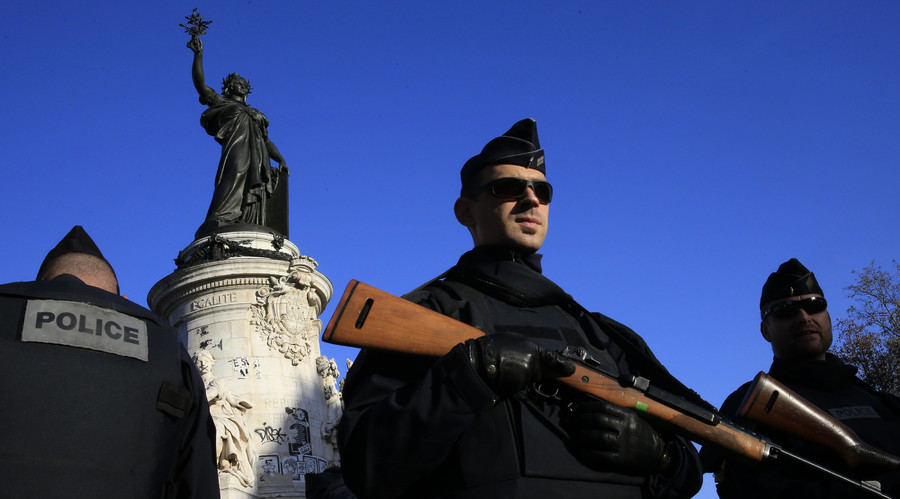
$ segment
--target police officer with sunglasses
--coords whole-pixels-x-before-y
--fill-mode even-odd
[[[345,409],[339,432],[344,478],[359,497],[394,497],[519,498],[530,497],[591,498],[690,497],[700,488],[700,460],[692,444],[644,420],[636,412],[560,389],[553,379],[573,373],[574,365],[557,353],[567,346],[582,348],[611,376],[643,375],[662,388],[699,403],[704,403],[662,367],[640,336],[618,322],[586,310],[541,272],[540,249],[547,234],[553,189],[546,177],[545,159],[534,120],[524,118],[491,142],[462,166],[460,196],[453,205],[456,218],[469,232],[475,245],[451,269],[406,296],[409,300],[484,330],[485,337],[461,343],[439,360],[363,350],[349,371],[343,392]]]
[[[760,328],[763,338],[771,344],[774,358],[768,374],[848,426],[865,442],[889,453],[900,455],[900,399],[884,392],[879,392],[856,377],[857,368],[844,363],[828,351],[832,343],[832,325],[823,291],[814,274],[793,257],[770,275],[763,287],[760,303],[761,324]],[[752,466],[727,458],[711,447],[704,447],[701,452],[705,471],[715,473],[720,498],[798,497],[821,498],[843,498],[866,497],[864,493],[846,489],[841,485],[784,465],[764,465]],[[878,483],[886,494],[895,497],[900,493],[900,473],[850,469],[829,450],[768,427],[758,427],[752,421],[737,421],[768,436],[789,450],[841,473],[859,479]],[[727,417],[734,418],[749,386],[749,382],[728,396],[720,412]]]

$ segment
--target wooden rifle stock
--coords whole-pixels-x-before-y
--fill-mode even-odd
[[[737,414],[772,428],[787,432],[836,451],[851,468],[866,468],[871,467],[892,470],[900,469],[900,457],[884,452],[863,442],[854,431],[821,409],[808,401],[765,373],[759,372],[755,378],[745,397]]]
[[[456,345],[466,340],[483,336],[483,331],[358,281],[350,281],[322,337],[323,341],[341,345],[438,357],[446,354]],[[761,461],[769,456],[769,443],[723,421],[713,414],[707,414],[702,420],[656,400],[635,388],[623,387],[617,380],[597,372],[578,362],[576,354],[568,356],[576,366],[575,374],[558,379],[559,383],[623,407],[635,409],[669,425],[674,431],[700,443],[708,443],[755,461]]]
[[[437,357],[445,355],[457,344],[484,335],[483,331],[358,281],[351,280],[322,336],[323,341],[340,345]]]
[[[591,368],[591,360],[582,349],[566,349],[562,355],[574,362],[575,372],[570,376],[559,378],[557,382],[616,405],[642,412],[677,433],[698,443],[715,446],[729,453],[757,462],[786,460],[812,469],[882,499],[891,498],[870,485],[844,476],[773,445],[769,440],[722,419],[719,415],[651,386],[645,378],[634,378],[632,387],[622,385],[618,380]],[[339,345],[434,357],[443,356],[459,343],[485,335],[481,330],[358,281],[351,279],[322,337],[323,341]]]

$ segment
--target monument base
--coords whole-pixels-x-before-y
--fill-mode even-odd
[[[179,253],[180,267],[153,286],[147,299],[151,309],[173,325],[201,371],[217,430],[220,485],[223,498],[305,497],[305,474],[320,472],[339,461],[334,430],[342,411],[340,394],[337,387],[338,372],[336,362],[321,355],[319,339],[323,324],[318,318],[333,294],[332,283],[316,269],[315,259],[302,255],[294,244],[268,231],[241,231],[221,233],[194,241]]]

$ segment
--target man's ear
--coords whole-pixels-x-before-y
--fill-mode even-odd
[[[475,226],[474,217],[472,214],[472,202],[470,199],[459,197],[454,204],[454,213],[459,223],[471,229]]]
[[[771,338],[769,333],[768,328],[767,322],[764,320],[760,322],[760,331],[762,335],[766,341],[771,343]]]

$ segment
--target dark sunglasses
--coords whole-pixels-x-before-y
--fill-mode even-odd
[[[539,202],[546,204],[550,203],[553,193],[552,185],[549,182],[540,180],[528,180],[520,178],[508,177],[510,178],[502,178],[491,181],[471,193],[466,197],[473,197],[478,194],[485,191],[489,191],[493,197],[504,199],[520,199],[526,197],[528,187],[532,188]]]
[[[804,310],[808,315],[811,315],[823,312],[827,309],[827,301],[822,297],[812,297],[802,300],[789,300],[775,304],[764,311],[761,318],[765,320],[767,316],[771,315],[776,318],[781,319],[786,319],[792,317],[799,312],[800,309]]]

